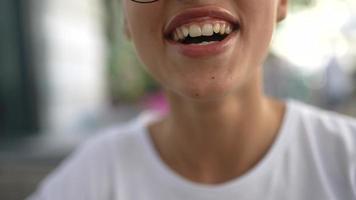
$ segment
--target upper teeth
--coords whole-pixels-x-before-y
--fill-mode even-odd
[[[173,38],[175,41],[184,40],[189,35],[190,37],[211,36],[215,33],[218,34],[224,35],[225,34],[230,34],[232,31],[232,25],[227,23],[205,23],[203,24],[196,24],[184,25],[175,29],[173,33]]]

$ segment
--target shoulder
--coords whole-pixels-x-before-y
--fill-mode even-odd
[[[107,155],[114,154],[115,158],[118,158],[120,155],[125,156],[127,155],[128,151],[137,151],[140,147],[142,142],[142,138],[146,131],[146,125],[150,122],[155,120],[160,117],[158,114],[152,112],[146,111],[148,112],[143,112],[138,116],[130,121],[126,123],[119,124],[99,131],[93,136],[86,141],[78,150],[88,152],[98,151]]]
[[[320,185],[328,190],[338,196],[342,195],[347,199],[352,199],[356,194],[356,178],[356,119],[333,112],[324,110],[297,102],[288,102],[289,112],[289,122],[290,126],[288,130],[291,139],[288,148],[290,159],[294,159],[294,163],[301,170],[298,176],[298,180],[304,180],[315,185]]]
[[[315,160],[325,161],[328,166],[343,165],[347,168],[356,164],[356,119],[330,111],[323,110],[319,108],[294,101],[292,101],[288,103],[289,105],[289,114],[291,129],[288,130],[293,133],[293,141],[299,149],[300,148],[306,154],[311,154],[303,156],[312,156],[314,161]]]
[[[93,163],[92,167],[98,164],[104,165],[110,162],[120,159],[126,159],[128,155],[133,156],[133,152],[139,152],[142,142],[142,138],[146,130],[146,126],[150,121],[155,120],[157,116],[153,113],[149,112],[142,112],[140,115],[128,122],[109,127],[101,130],[89,138],[79,146],[75,152],[70,156],[68,160],[71,161],[73,157],[74,159],[89,160],[95,160],[100,162]]]
[[[285,145],[278,163],[282,170],[283,177],[289,181],[282,183],[290,183],[293,192],[299,192],[301,199],[355,199],[356,193],[356,131],[356,123],[355,119],[333,112],[327,111],[302,103],[291,100],[287,102],[287,111],[285,115],[282,131]]]
[[[295,101],[291,101],[289,104],[291,114],[294,118],[295,122],[299,125],[299,129],[303,129],[305,133],[310,134],[317,136],[331,137],[343,139],[351,141],[356,142],[356,119],[351,117],[340,114],[335,112],[323,110],[319,108],[309,105]]]
[[[127,123],[118,125],[99,131],[93,136],[84,142],[67,158],[62,162],[60,166],[45,179],[38,190],[33,199],[84,199],[88,200],[93,199],[110,199],[109,195],[113,189],[115,180],[115,175],[124,170],[121,168],[130,168],[131,159],[141,159],[135,155],[135,152],[140,152],[139,148],[141,148],[140,141],[141,134],[145,129],[145,124],[153,117],[143,113],[139,117]]]

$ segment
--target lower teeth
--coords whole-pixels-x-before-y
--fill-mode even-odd
[[[204,42],[198,43],[196,44],[199,45],[207,45],[215,42],[217,41],[208,41],[210,42],[205,41]]]

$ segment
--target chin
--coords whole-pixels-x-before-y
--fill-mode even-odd
[[[230,94],[232,94],[234,90],[236,85],[226,81],[225,82],[221,82],[215,81],[215,82],[195,84],[193,83],[189,84],[189,82],[184,82],[187,84],[181,85],[178,89],[177,87],[173,92],[184,98],[196,101],[213,101],[218,100],[225,97]]]

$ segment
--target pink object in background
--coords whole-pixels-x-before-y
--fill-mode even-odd
[[[165,115],[169,112],[169,108],[168,103],[162,91],[156,91],[158,92],[149,93],[143,97],[142,103],[145,110],[148,110],[153,111],[161,115]]]

